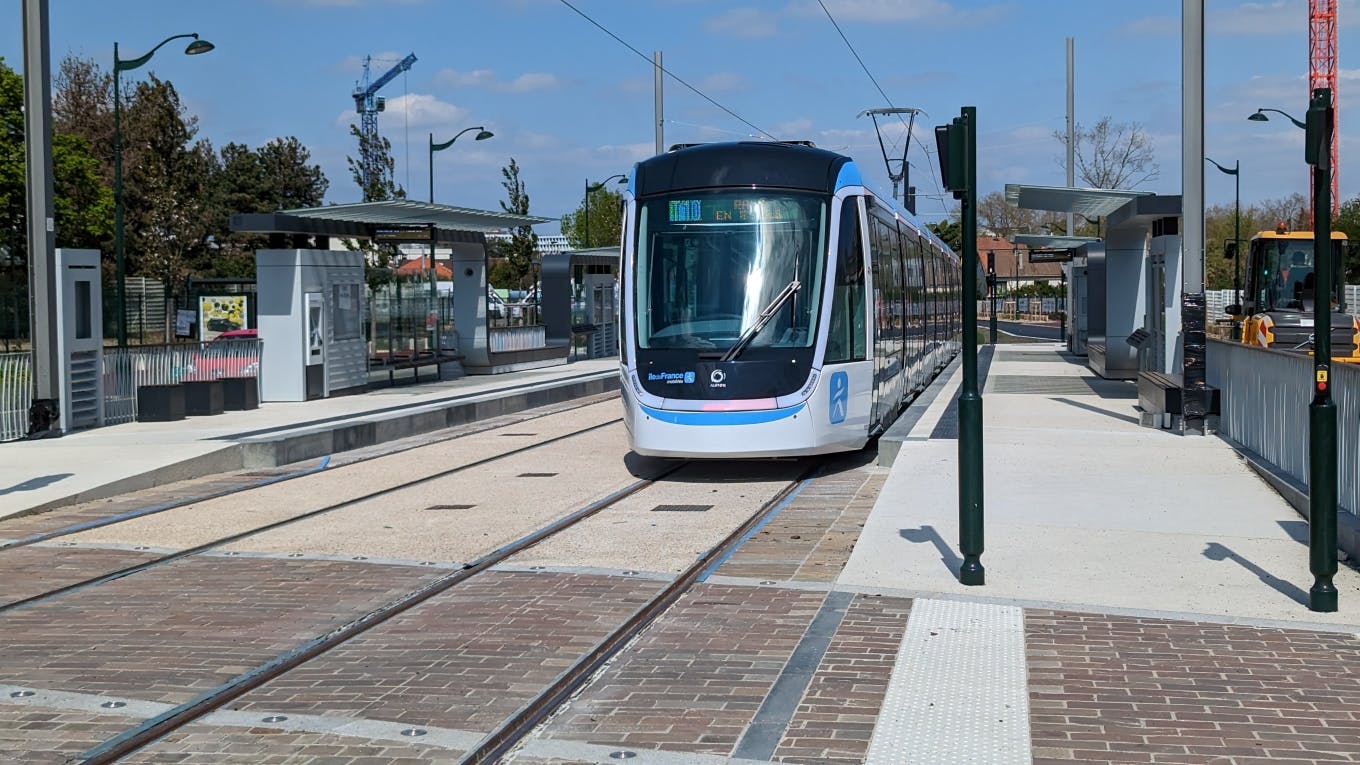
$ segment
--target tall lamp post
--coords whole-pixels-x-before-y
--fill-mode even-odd
[[[458,138],[471,131],[479,131],[473,140],[481,141],[494,137],[494,133],[486,130],[483,125],[463,129],[448,141],[436,144],[433,139],[433,133],[429,133],[429,202],[434,204],[434,187],[433,156],[436,151],[441,151],[451,147]],[[429,250],[430,262],[430,310],[435,313],[438,309],[438,293],[434,227],[431,225]],[[431,353],[437,355],[438,319],[436,316],[431,332]]]
[[[627,177],[622,174],[615,174],[598,183],[592,183],[586,178],[584,204],[584,240],[585,248],[591,247],[591,242],[589,230],[589,200],[592,193],[602,190],[611,181],[617,178],[621,184],[627,182]]]
[[[1240,249],[1240,160],[1236,160],[1233,168],[1229,169],[1209,158],[1204,158],[1220,171],[1234,177],[1235,188],[1234,243],[1233,257],[1234,261],[1234,301],[1237,305],[1241,306],[1240,281]],[[1240,323],[1235,315],[1233,321],[1235,339],[1240,339],[1239,333]]]
[[[1248,116],[1248,121],[1263,122],[1267,122],[1269,119],[1265,112],[1273,112],[1282,116],[1289,120],[1292,124],[1300,129],[1306,129],[1306,124],[1285,112],[1275,108],[1259,108],[1256,112]],[[1310,220],[1314,219],[1313,199],[1310,194],[1309,201],[1310,207],[1309,212]],[[1310,175],[1315,175],[1315,170],[1310,169]]]
[[[140,67],[147,63],[162,46],[176,39],[193,38],[185,50],[185,55],[197,55],[211,51],[216,46],[205,40],[201,40],[196,32],[171,36],[162,41],[141,57],[125,60],[119,59],[118,42],[114,43],[113,89],[114,101],[114,175],[115,221],[114,243],[115,249],[116,284],[117,338],[119,347],[127,346],[125,295],[125,261],[120,124],[121,119],[120,74]]]

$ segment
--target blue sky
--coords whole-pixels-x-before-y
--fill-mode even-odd
[[[109,68],[115,39],[124,58],[137,56],[171,33],[198,32],[218,47],[206,56],[185,58],[173,44],[160,50],[147,68],[174,82],[188,108],[200,117],[200,134],[219,146],[231,141],[258,145],[276,136],[294,135],[307,145],[331,182],[327,201],[358,201],[344,158],[356,151],[347,126],[358,121],[351,96],[367,54],[376,58],[374,77],[409,52],[419,57],[413,68],[383,89],[388,109],[379,119],[380,131],[393,142],[398,181],[418,200],[428,197],[427,136],[443,141],[465,127],[485,124],[497,137],[473,143],[470,133],[435,158],[435,201],[499,210],[501,167],[516,158],[536,214],[555,217],[579,205],[584,182],[623,172],[654,151],[652,67],[558,0],[234,0],[225,4],[169,0],[57,0],[50,5],[53,66],[68,53],[90,56]],[[1011,182],[1062,185],[1061,146],[1051,135],[1065,126],[1065,37],[1076,38],[1077,121],[1090,125],[1104,116],[1141,123],[1155,142],[1160,175],[1144,187],[1161,193],[1180,193],[1180,0],[823,0],[893,104],[925,109],[916,132],[931,145],[930,127],[950,120],[964,104],[978,107],[981,189],[985,194]],[[759,129],[784,139],[807,139],[858,158],[873,186],[889,186],[871,123],[858,112],[887,105],[815,0],[572,0],[572,4],[642,52],[663,51],[666,67]],[[1244,119],[1260,105],[1303,115],[1307,97],[1307,0],[1250,2],[1208,0],[1206,24],[1206,153],[1225,165],[1241,159],[1243,204],[1307,189],[1300,130],[1279,119],[1261,125]],[[1360,0],[1342,0],[1340,12],[1341,193],[1344,199],[1360,194],[1360,109],[1351,109],[1348,92],[1360,92],[1360,69],[1347,69],[1348,51],[1360,41]],[[756,131],[668,78],[665,87],[665,143],[736,139]],[[910,154],[923,217],[940,218],[930,159],[915,145]],[[22,68],[19,2],[0,26],[0,53],[11,67]],[[1232,203],[1233,179],[1210,169],[1205,178],[1208,203]],[[539,227],[540,233],[557,233],[554,222]]]

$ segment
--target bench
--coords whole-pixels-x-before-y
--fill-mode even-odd
[[[442,372],[441,368],[443,364],[460,361],[465,357],[461,354],[449,352],[434,354],[427,352],[398,352],[389,355],[384,358],[371,360],[379,363],[375,364],[371,363],[370,368],[386,369],[389,374],[389,384],[395,385],[395,372],[399,370],[414,370],[414,376],[413,381],[419,382],[419,368],[435,366],[437,379],[442,380]]]
[[[1137,381],[1139,407],[1146,413],[1183,415],[1183,376],[1147,371],[1139,371]],[[1206,391],[1208,395],[1207,414],[1216,415],[1220,413],[1220,390],[1207,386]]]

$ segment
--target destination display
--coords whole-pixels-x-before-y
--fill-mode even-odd
[[[786,200],[754,198],[710,197],[699,199],[671,199],[668,204],[668,223],[730,223],[786,221],[801,216],[801,207]]]

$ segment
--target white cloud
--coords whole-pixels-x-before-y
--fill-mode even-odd
[[[1275,0],[1271,2],[1246,2],[1236,7],[1218,10],[1210,13],[1206,19],[1206,33],[1236,36],[1261,36],[1306,35],[1308,27],[1308,13],[1307,4],[1298,0]],[[1360,26],[1360,0],[1338,0],[1337,24],[1342,27]]]
[[[912,21],[927,24],[954,25],[987,23],[1000,19],[1009,10],[1004,6],[992,6],[962,10],[943,0],[824,0],[826,11],[815,1],[798,0],[788,8],[792,13],[802,16],[825,16],[827,10],[840,22],[862,22],[875,23]]]
[[[778,14],[755,8],[737,8],[707,19],[704,24],[706,31],[718,35],[749,39],[758,39],[774,37],[779,33]]]
[[[379,120],[390,124],[401,124],[419,128],[439,126],[457,125],[467,120],[470,115],[469,110],[440,100],[436,96],[425,94],[409,94],[386,99],[385,110]],[[359,116],[350,110],[346,110],[336,120],[336,125],[358,124]]]
[[[1141,37],[1150,36],[1161,37],[1179,35],[1181,28],[1181,19],[1165,16],[1148,16],[1131,21],[1116,29],[1116,34],[1127,36]]]
[[[500,80],[493,71],[488,69],[480,69],[469,71],[459,71],[445,68],[434,75],[434,84],[439,87],[456,88],[470,87],[510,93],[519,93],[560,88],[566,84],[565,80],[555,75],[544,73],[525,73],[509,81]]]
[[[731,92],[746,89],[749,85],[749,81],[740,74],[725,72],[708,75],[697,84],[698,89],[707,92]]]

